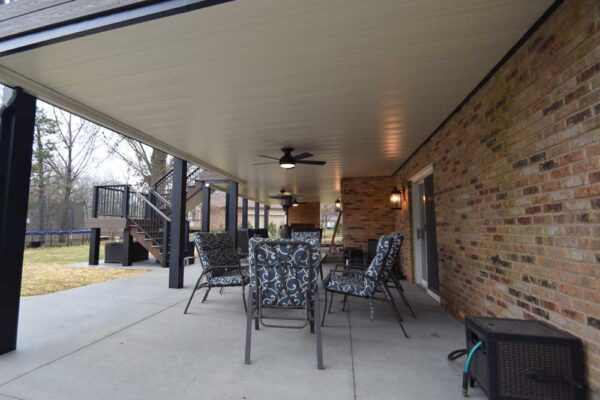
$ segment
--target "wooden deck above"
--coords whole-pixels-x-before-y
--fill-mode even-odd
[[[112,217],[101,217],[97,218],[85,218],[85,227],[89,229],[98,228],[105,230],[112,231],[116,231],[125,229],[129,226],[126,218]]]

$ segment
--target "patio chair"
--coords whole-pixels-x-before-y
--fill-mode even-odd
[[[391,248],[384,267],[382,271],[382,282],[387,286],[389,293],[392,285],[396,288],[404,304],[409,310],[414,319],[416,318],[416,314],[407,299],[404,290],[397,273],[396,274],[395,266],[400,254],[400,250],[404,240],[404,237],[400,232],[395,232]]]
[[[319,258],[320,256],[320,252],[322,236],[322,229],[317,228],[293,227],[291,233],[291,239],[296,240],[307,240],[314,239],[319,241]],[[323,280],[323,276],[322,259],[319,263],[319,272],[321,280]]]
[[[324,327],[325,318],[326,314],[330,311],[334,293],[338,293],[344,295],[369,299],[370,311],[370,318],[373,320],[374,311],[373,302],[376,291],[380,290],[383,294],[383,300],[389,302],[394,315],[402,330],[405,336],[409,337],[402,323],[402,318],[396,306],[392,295],[384,280],[386,278],[384,270],[387,265],[387,261],[393,246],[394,239],[400,233],[392,233],[381,237],[378,242],[376,254],[368,268],[364,271],[332,270],[323,282],[323,286],[326,291],[325,302],[325,310],[327,310],[328,292],[331,296],[329,310],[323,313],[323,318],[321,323]]]
[[[195,234],[195,244],[197,248],[202,267],[202,271],[192,292],[184,312],[186,314],[196,291],[203,288],[207,288],[201,303],[205,302],[211,289],[215,287],[219,288],[241,286],[242,288],[242,297],[245,309],[247,308],[245,294],[245,288],[249,281],[246,271],[242,268],[239,256],[228,233],[211,233],[201,232]]]
[[[256,331],[259,326],[296,329],[302,329],[309,325],[312,333],[316,331],[317,365],[319,369],[323,369],[321,329],[317,319],[320,314],[317,271],[320,259],[319,254],[319,241],[313,239],[301,241],[290,239],[284,239],[276,240],[272,239],[252,238],[250,242],[249,270],[250,286],[248,297],[245,356],[245,363],[250,364],[252,323],[254,319]],[[303,310],[303,316],[281,316],[281,309],[296,310]],[[271,322],[279,320],[288,322],[284,324]],[[278,311],[264,311],[270,309],[278,309]]]

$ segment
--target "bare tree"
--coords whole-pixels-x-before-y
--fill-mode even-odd
[[[105,140],[111,149],[110,152],[127,164],[140,179],[141,186],[149,187],[167,172],[167,153],[143,144],[135,140],[121,136],[117,137],[116,140],[109,136],[105,135]]]
[[[62,194],[62,199],[60,217],[60,228],[64,230],[69,228],[71,224],[70,214],[73,188],[93,159],[93,154],[95,147],[97,136],[101,128],[94,124],[53,106],[52,112],[56,130],[53,145],[51,149],[51,156],[47,158],[47,164],[55,175],[59,178]]]
[[[54,146],[52,140],[58,129],[56,121],[48,117],[46,113],[43,109],[39,108],[36,111],[32,171],[31,177],[32,181],[33,202],[37,208],[38,230],[44,230],[47,228],[46,224],[47,220],[48,200],[47,186],[50,178],[47,164]]]

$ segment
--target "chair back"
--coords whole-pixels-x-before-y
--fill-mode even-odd
[[[291,239],[298,240],[305,240],[314,239],[319,241],[320,244],[322,237],[322,229],[318,228],[299,228],[293,227],[291,234]]]
[[[195,234],[195,244],[197,248],[201,262],[204,268],[210,268],[218,266],[230,266],[238,268],[240,263],[238,255],[231,238],[228,233],[215,233],[199,232]],[[226,269],[214,271],[213,276],[217,273],[227,273]]]
[[[259,306],[264,307],[291,308],[312,308],[317,283],[320,258],[319,254],[320,244],[318,240],[313,239],[301,241],[290,239],[273,239],[251,238],[249,242],[250,246],[249,259],[249,271],[250,285],[256,302],[256,289],[260,287],[260,299]]]
[[[248,245],[249,240],[248,229],[241,229],[237,231],[237,243],[239,251],[244,254],[247,254],[249,249],[249,243]]]
[[[382,278],[387,279],[389,274],[393,273],[394,268],[400,253],[401,246],[404,239],[403,235],[399,232],[394,232],[389,235],[392,236],[392,241],[390,250],[388,255],[386,258],[384,267],[382,271]]]
[[[379,239],[375,256],[366,270],[364,275],[368,278],[367,283],[371,290],[374,290],[375,282],[379,279],[383,269],[386,264],[392,245],[394,234],[388,234],[380,237]]]

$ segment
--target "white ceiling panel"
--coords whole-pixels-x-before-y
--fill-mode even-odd
[[[342,177],[389,175],[409,156],[549,7],[551,0],[342,0],[241,0],[71,40],[0,58],[0,65],[133,129],[129,136],[142,132],[157,144],[244,181],[243,191],[250,197],[262,199],[284,187],[311,200],[333,201],[339,194],[339,184]],[[297,152],[312,152],[316,159],[328,161],[325,167],[303,166],[287,171],[275,165],[251,166],[263,160],[257,154],[280,156],[280,147],[295,147]]]

